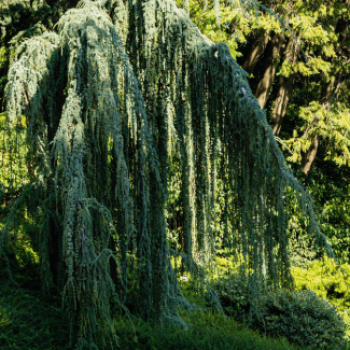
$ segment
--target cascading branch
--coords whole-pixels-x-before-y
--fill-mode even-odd
[[[171,321],[183,323],[177,313],[178,307],[192,307],[182,295],[170,259],[168,237],[175,223],[168,219],[170,197],[168,189],[174,179],[173,165],[178,166],[180,207],[175,214],[182,228],[180,238],[185,268],[191,271],[207,266],[215,252],[213,244],[213,223],[219,221],[225,228],[224,244],[234,240],[235,248],[243,258],[241,270],[252,278],[252,293],[257,282],[264,280],[273,285],[291,286],[284,190],[291,186],[298,194],[299,202],[310,223],[310,233],[325,240],[319,230],[311,201],[287,167],[266,119],[247,83],[247,75],[232,58],[226,45],[214,44],[204,37],[182,9],[178,9],[172,0],[96,1],[85,0],[62,16],[57,26],[57,33],[49,32],[26,41],[18,48],[16,59],[9,73],[9,82],[6,88],[7,114],[9,129],[24,115],[27,123],[26,156],[29,183],[23,189],[22,195],[12,201],[13,209],[1,232],[0,251],[5,256],[11,237],[14,212],[25,204],[40,224],[38,235],[42,284],[46,293],[60,292],[70,313],[71,327],[71,345],[79,349],[104,348],[116,340],[112,321],[114,306],[124,307],[129,301],[128,287],[133,283],[133,306],[144,319],[163,323]]]

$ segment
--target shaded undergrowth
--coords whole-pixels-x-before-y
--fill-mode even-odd
[[[162,328],[155,327],[136,318],[132,318],[132,324],[127,317],[118,316],[114,319],[119,340],[119,349],[148,350],[230,350],[234,349],[247,350],[289,350],[296,349],[285,340],[267,338],[249,329],[244,325],[238,324],[231,318],[226,317],[209,310],[204,312],[182,313],[183,318],[189,326],[187,332],[174,326]],[[17,284],[11,283],[3,279],[0,282],[0,350],[68,350],[69,333],[68,315],[61,308],[61,301],[59,297],[47,298],[42,294],[34,273],[28,270],[26,275],[24,270],[16,278]]]
[[[144,322],[135,316],[131,316],[131,323],[129,318],[116,312],[114,320],[119,341],[119,348],[125,350],[230,350],[234,349],[245,350],[294,350],[302,348],[290,344],[285,338],[274,339],[250,329],[244,323],[237,323],[233,317],[225,317],[211,309],[205,311],[187,312],[181,312],[181,316],[190,327],[187,331],[175,326],[159,328]],[[0,275],[0,350],[68,350],[69,336],[69,324],[67,312],[61,308],[61,300],[60,296],[48,297],[41,292],[38,269],[33,259],[29,261],[14,272],[15,282],[9,282],[5,277]],[[200,295],[196,292],[190,275],[187,283],[180,282],[181,288],[188,299],[199,305],[203,305]],[[222,267],[233,269],[229,262],[219,261],[219,269],[224,275],[226,270]],[[297,285],[301,284],[298,280]]]
[[[16,286],[2,280],[0,284],[0,349],[5,350],[59,350],[67,348],[68,332],[68,321],[67,316],[64,311],[60,307],[60,301],[56,298],[44,299],[40,291],[35,288],[35,283],[27,287]]]

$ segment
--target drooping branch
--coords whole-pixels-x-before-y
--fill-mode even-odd
[[[248,76],[233,59],[226,44],[214,44],[203,36],[184,10],[178,9],[172,0],[102,1],[86,1],[62,16],[58,24],[58,35],[51,33],[25,43],[23,56],[18,56],[15,64],[18,69],[10,72],[7,94],[10,121],[22,114],[26,115],[28,126],[28,163],[35,169],[44,189],[40,194],[36,205],[43,213],[41,260],[44,284],[55,274],[46,290],[55,287],[63,294],[65,303],[70,313],[71,341],[78,349],[104,347],[115,339],[112,318],[113,305],[123,306],[129,301],[143,318],[163,324],[167,322],[183,322],[177,313],[179,307],[191,307],[180,291],[176,274],[170,261],[170,254],[184,258],[187,272],[200,275],[196,258],[205,268],[215,252],[212,242],[214,220],[221,220],[225,228],[225,239],[232,242],[235,236],[236,251],[243,257],[242,270],[251,280],[251,295],[258,295],[258,284],[266,281],[277,286],[292,286],[288,249],[287,218],[285,214],[284,191],[290,186],[296,191],[304,213],[310,217],[311,232],[321,236],[311,201],[286,165],[264,113],[253,95],[247,82]],[[173,228],[167,220],[171,166],[175,163],[179,165],[181,206],[177,217],[181,218],[184,242],[181,253],[169,249],[168,234]],[[32,51],[34,60],[41,59],[35,70],[25,58]],[[219,185],[223,192],[218,214],[216,210]],[[50,251],[50,244],[54,240],[58,245],[57,251]],[[52,266],[53,256],[59,260],[59,266]],[[133,282],[134,296],[127,292]],[[118,9],[128,15],[123,19]]]

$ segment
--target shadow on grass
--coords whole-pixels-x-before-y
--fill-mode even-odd
[[[226,317],[209,310],[205,312],[182,313],[183,318],[189,326],[189,330],[185,332],[180,327],[157,328],[135,318],[132,325],[129,320],[117,316],[114,320],[119,341],[119,349],[128,350],[273,350],[294,350],[298,348],[291,345],[285,340],[264,337],[242,325],[236,323],[232,318]],[[66,312],[60,308],[61,299],[59,297],[49,298],[42,293],[34,278],[30,284],[24,275],[22,281],[17,279],[19,287],[0,279],[0,350],[67,350],[69,337],[68,326],[69,322]]]
[[[2,280],[0,283],[0,349],[3,350],[60,350],[67,349],[68,337],[68,319],[64,312],[60,307],[60,300],[53,298],[49,300],[39,290],[20,288],[13,285]]]
[[[135,338],[135,332],[128,321],[119,319],[116,323],[116,328],[119,338],[119,345],[121,349],[126,350],[294,350],[299,349],[291,345],[285,340],[268,338],[264,337],[242,325],[237,324],[234,320],[227,317],[225,318],[219,314],[209,311],[204,312],[194,312],[190,314],[182,313],[182,317],[190,326],[189,330],[185,332],[178,327],[170,327],[166,329],[155,328],[140,320],[136,320],[134,324],[136,332]]]

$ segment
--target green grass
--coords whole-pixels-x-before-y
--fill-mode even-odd
[[[45,299],[38,290],[14,287],[4,281],[0,281],[0,350],[56,350],[67,349],[68,331],[68,321],[66,315],[60,308],[60,302],[56,299]]]
[[[243,325],[239,325],[233,320],[211,311],[201,312],[191,313],[182,313],[183,319],[190,325],[189,330],[185,331],[177,327],[160,328],[154,327],[140,320],[135,318],[132,325],[130,321],[119,316],[115,318],[115,323],[120,349],[127,350],[228,350],[236,349],[243,350],[289,350],[297,349],[284,340],[273,339],[262,336]],[[0,350],[68,350],[68,321],[66,313],[60,307],[60,302],[59,298],[48,299],[43,296],[34,280],[25,287],[16,287],[2,280],[0,284]]]
[[[183,314],[183,317],[190,326],[189,330],[185,331],[175,327],[160,329],[155,328],[139,320],[135,322],[135,326],[137,337],[137,342],[130,323],[120,320],[117,323],[117,330],[120,341],[120,347],[125,350],[184,350],[232,350],[236,349],[243,350],[287,350],[297,349],[284,340],[273,339],[262,336],[243,325],[239,325],[233,320],[212,312],[209,311],[205,312],[197,312],[189,314]]]

